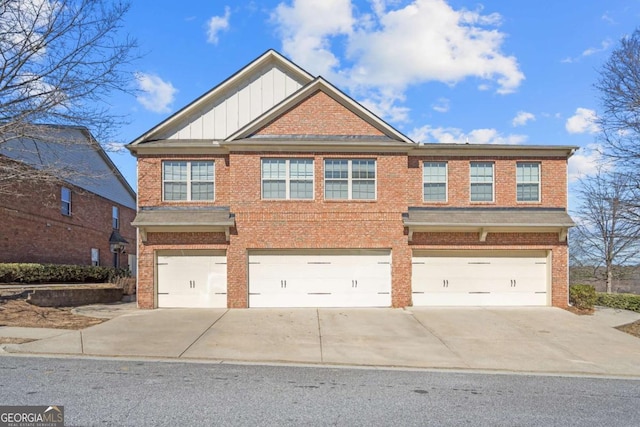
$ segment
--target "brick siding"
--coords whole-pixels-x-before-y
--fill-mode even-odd
[[[485,242],[479,242],[478,233],[415,233],[411,243],[401,217],[411,206],[429,206],[422,199],[422,161],[443,160],[448,162],[449,172],[448,201],[435,206],[467,207],[479,205],[469,201],[469,162],[474,160],[495,161],[495,200],[489,206],[510,207],[534,206],[553,207],[566,207],[566,158],[492,157],[488,156],[447,158],[423,156],[408,157],[406,153],[258,152],[232,152],[227,155],[138,155],[139,206],[229,206],[237,223],[227,242],[223,233],[148,233],[148,241],[139,245],[138,303],[141,308],[155,308],[155,258],[157,250],[176,249],[225,249],[227,256],[227,276],[228,308],[242,308],[248,306],[248,251],[255,249],[389,249],[392,255],[392,306],[399,307],[411,306],[411,258],[414,249],[528,249],[552,251],[552,305],[563,307],[567,305],[567,250],[565,242],[559,242],[556,233],[490,233]],[[383,135],[380,131],[322,92],[316,92],[259,130],[259,135]],[[162,202],[162,159],[211,160],[215,162],[215,202]],[[261,158],[310,158],[314,160],[314,200],[261,200]],[[377,199],[372,201],[324,200],[324,160],[330,158],[353,159],[375,159]],[[541,201],[533,203],[516,202],[516,165],[517,161],[536,161],[541,163]]]
[[[112,206],[118,206],[120,217],[120,233],[129,243],[126,248],[127,252],[136,253],[136,230],[130,225],[135,216],[135,210],[123,206],[81,189],[65,184],[72,191],[71,216],[66,216],[61,213],[60,193],[62,185],[58,184],[32,182],[14,186],[13,193],[23,196],[0,194],[0,213],[3,218],[3,226],[0,232],[0,262],[25,262],[91,265],[91,248],[99,249],[100,265],[113,266],[113,255],[110,251],[109,240],[112,230]],[[125,268],[129,265],[127,253],[120,255],[120,265]]]
[[[366,135],[383,136],[382,132],[361,119],[354,113],[348,110],[324,92],[318,91],[311,95],[293,108],[265,126],[256,133],[260,135]]]

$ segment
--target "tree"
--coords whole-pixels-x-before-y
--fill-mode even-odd
[[[41,125],[68,125],[85,127],[99,140],[106,140],[123,120],[109,109],[108,100],[115,91],[130,91],[133,74],[128,68],[134,58],[135,41],[126,36],[120,36],[123,20],[130,4],[105,0],[0,0],[0,150],[18,150],[20,146],[16,141],[33,140],[61,144],[80,144],[83,140],[77,138],[70,141],[64,138],[55,139],[56,132],[50,132],[51,127]],[[35,172],[29,168],[20,167],[14,162],[3,162],[0,166],[0,180],[10,178],[12,183],[57,175],[55,168],[42,168]]]
[[[583,263],[596,267],[604,267],[606,278],[606,292],[611,293],[615,267],[638,261],[638,251],[640,247],[640,222],[634,221],[635,211],[634,204],[634,186],[630,184],[630,178],[626,173],[607,172],[601,168],[596,174],[582,179],[579,183],[577,193],[581,204],[573,214],[578,224],[572,231],[570,237],[571,253]]]
[[[630,197],[628,203],[635,206],[635,210],[629,213],[632,220],[640,223],[639,211],[640,205],[640,28],[634,31],[631,35],[623,38],[601,70],[599,79],[595,86],[599,90],[602,109],[599,115],[598,122],[602,130],[602,139],[606,149],[605,153],[616,162],[616,170],[628,175],[627,185],[634,189],[635,197]]]

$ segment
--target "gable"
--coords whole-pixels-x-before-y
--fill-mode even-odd
[[[269,50],[223,82],[140,136],[127,146],[134,152],[136,146],[150,141],[167,140],[223,140],[293,94],[312,80],[312,76],[273,50]]]
[[[268,135],[272,136],[287,135],[329,135],[336,136],[340,135],[359,136],[384,136],[383,132],[373,126],[338,102],[323,91],[317,90],[292,108],[257,131],[255,135]]]
[[[159,135],[159,139],[173,139],[184,140],[211,139],[218,140],[223,139],[255,119],[274,106],[301,88],[303,84],[302,80],[296,78],[276,64],[271,64],[249,79],[242,81],[236,86],[228,89],[223,93],[213,103],[193,112],[183,121],[179,123],[174,127]]]

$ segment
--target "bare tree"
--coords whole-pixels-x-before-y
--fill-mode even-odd
[[[129,3],[104,0],[0,0],[0,154],[7,154],[12,150],[14,160],[21,157],[15,153],[23,146],[19,141],[41,141],[65,145],[89,144],[90,138],[67,139],[64,132],[51,132],[58,127],[46,126],[42,124],[86,127],[99,140],[106,140],[123,120],[110,109],[108,101],[114,91],[130,91],[133,74],[128,68],[133,60],[136,42],[125,35],[121,35],[123,19],[129,8]],[[10,177],[13,182],[54,175],[58,172],[55,168],[43,167],[36,171],[14,167],[15,162],[2,162],[1,176]],[[33,150],[34,144],[26,144]]]
[[[640,222],[633,220],[637,213],[634,207],[634,186],[630,184],[630,180],[627,174],[605,171],[601,168],[597,174],[582,179],[579,184],[577,194],[580,200],[580,205],[573,215],[577,223],[570,236],[571,251],[578,258],[580,263],[596,267],[604,267],[606,278],[606,289],[608,293],[612,293],[612,282],[615,267],[638,261],[638,251],[640,247]]]
[[[606,149],[605,154],[615,161],[617,172],[628,174],[627,185],[633,188],[636,197],[630,197],[629,203],[637,208],[630,213],[633,221],[640,223],[640,218],[638,214],[640,206],[640,27],[630,35],[623,38],[601,70],[599,79],[595,86],[599,90],[602,109],[598,118],[598,123],[602,130],[602,139]]]
[[[602,107],[598,120],[604,133],[605,141],[615,157],[631,161],[638,165],[640,161],[640,147],[637,143],[640,136],[640,29],[636,29],[631,35],[623,38],[601,70],[599,79],[595,86],[599,90]]]

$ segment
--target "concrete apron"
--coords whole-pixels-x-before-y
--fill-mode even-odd
[[[369,366],[464,369],[553,373],[618,375],[640,376],[640,339],[613,329],[613,325],[635,320],[640,315],[618,316],[609,312],[602,316],[578,316],[557,308],[413,308],[406,309],[162,309],[125,314],[104,323],[79,331],[65,332],[28,343],[3,345],[7,352],[166,358],[199,359],[234,361],[334,364]]]

